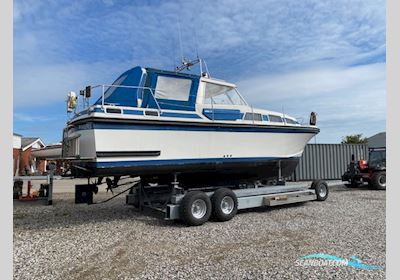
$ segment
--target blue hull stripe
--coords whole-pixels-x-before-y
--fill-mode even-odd
[[[298,159],[298,157],[281,158],[279,157],[254,157],[250,158],[216,158],[194,159],[189,159],[167,160],[155,160],[133,161],[119,161],[97,162],[95,166],[99,168],[118,167],[143,166],[151,166],[174,165],[178,165],[197,164],[206,163],[210,164],[227,163],[258,162],[269,161]]]
[[[165,117],[182,118],[186,118],[195,119],[193,118],[201,119],[200,115],[194,114],[183,113],[171,112],[162,112],[160,116],[161,117]],[[143,115],[145,111],[140,110],[124,109],[123,108],[122,113],[122,114],[133,115]],[[103,112],[105,111],[100,108],[94,108],[92,112],[93,113],[105,113]],[[86,114],[87,114],[87,110],[83,110],[85,111],[80,112],[74,116],[77,117]]]
[[[138,110],[134,110],[124,109],[123,112],[124,114],[137,115],[143,115],[143,111]]]
[[[95,122],[91,125],[93,129],[128,130],[162,130],[185,131],[204,131],[227,132],[248,132],[271,133],[301,133],[316,134],[319,130],[303,128],[298,129],[294,128],[279,128],[281,127],[271,128],[266,126],[265,128],[261,127],[244,127],[222,126],[212,126],[190,125],[175,125],[158,123],[152,124],[143,124],[113,123],[99,122]],[[87,126],[84,126],[85,129],[88,129]]]
[[[185,118],[194,118],[201,119],[201,117],[199,115],[195,114],[176,113],[174,112],[162,112],[161,115],[161,117],[168,117]]]

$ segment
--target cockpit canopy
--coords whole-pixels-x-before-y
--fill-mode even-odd
[[[104,104],[111,104],[119,106],[141,107],[167,109],[180,110],[195,110],[195,106],[200,76],[171,72],[148,68],[135,67],[125,72],[105,91],[104,98]],[[95,104],[101,104],[101,97]]]
[[[206,105],[247,105],[246,102],[237,91],[235,85],[220,81],[189,74],[166,71],[149,68],[136,67],[127,71],[117,78],[113,84],[107,88],[104,94],[104,104],[111,105],[133,107],[140,107],[191,111],[195,110],[196,101]],[[201,100],[198,99],[199,83],[203,84],[201,95]],[[102,104],[101,97],[95,104]]]

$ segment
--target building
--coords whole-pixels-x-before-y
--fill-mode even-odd
[[[386,147],[386,132],[382,132],[377,134],[376,134],[368,138],[367,139],[368,147],[371,148],[381,148]]]
[[[13,134],[13,175],[15,175],[19,174],[20,155],[22,140],[22,135],[14,133]]]
[[[13,175],[31,175],[42,174],[46,171],[45,166],[45,161],[41,160],[37,160],[33,155],[32,152],[38,149],[44,148],[46,146],[39,137],[24,137],[18,134],[13,133],[13,158],[14,164]]]

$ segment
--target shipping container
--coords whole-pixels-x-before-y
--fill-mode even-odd
[[[368,160],[368,147],[364,144],[308,144],[306,147],[298,165],[290,180],[297,181],[312,180],[316,179],[333,180],[341,179],[341,177],[346,170],[348,164],[351,160],[352,153],[355,155],[355,160],[365,159]]]

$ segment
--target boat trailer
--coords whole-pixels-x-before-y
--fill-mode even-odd
[[[198,189],[200,188],[185,190],[181,189],[174,184],[171,190],[171,186],[147,185],[138,182],[132,187],[126,197],[126,204],[135,206],[141,211],[147,208],[160,212],[164,217],[165,220],[181,220],[188,225],[193,226],[203,224],[211,218],[217,221],[227,221],[233,218],[236,214],[238,210],[254,208],[266,206],[275,206],[296,203],[311,201],[323,201],[327,199],[328,195],[328,186],[326,182],[321,180],[315,180],[311,184],[301,183],[268,186],[264,185],[256,185],[251,188],[234,189],[227,187],[221,187]]]
[[[233,185],[205,186],[199,186],[195,188],[183,188],[178,181],[178,173],[173,174],[173,182],[161,184],[151,179],[137,177],[130,182],[119,183],[121,177],[114,176],[114,181],[106,177],[107,191],[112,190],[123,185],[130,185],[130,187],[107,199],[96,203],[104,203],[124,193],[129,192],[126,196],[126,204],[134,206],[140,210],[151,209],[162,214],[165,220],[180,220],[190,226],[202,225],[210,219],[222,222],[232,219],[239,210],[268,206],[274,206],[311,201],[323,201],[327,199],[329,191],[327,182],[320,180],[315,180],[311,183],[295,183],[287,184],[282,177],[281,167],[279,162],[277,178],[262,185],[260,181],[245,182],[237,180]],[[76,185],[76,203],[84,203],[93,204],[93,193],[97,193],[99,185],[103,184],[103,177],[99,177],[95,184],[88,184]]]

